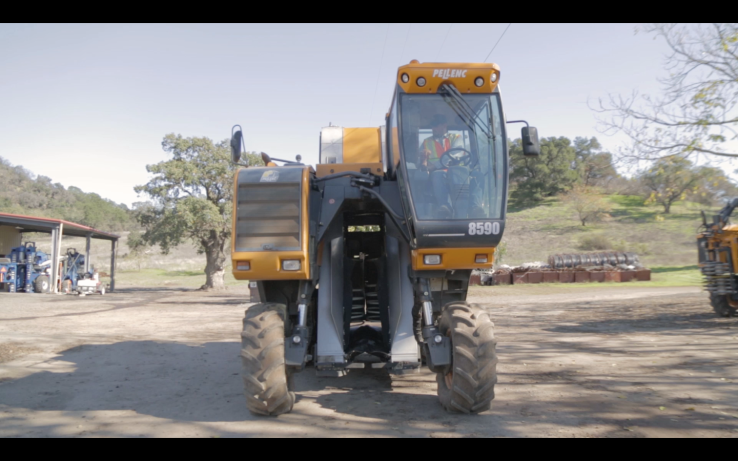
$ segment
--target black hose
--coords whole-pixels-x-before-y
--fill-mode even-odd
[[[404,218],[395,212],[387,202],[383,198],[382,196],[375,191],[367,188],[363,186],[357,186],[363,192],[369,193],[379,200],[386,209],[389,214],[393,215],[396,219],[404,221]]]
[[[374,176],[351,171],[336,173],[324,176],[320,178],[317,178],[312,181],[316,182],[320,182],[341,177],[349,176],[369,180],[373,182],[375,181]]]
[[[402,236],[406,241],[406,242],[412,246],[410,238],[405,232],[403,228],[398,221],[399,220],[405,222],[403,217],[397,214],[383,198],[375,191],[367,188],[363,186],[358,186],[359,190],[360,190],[374,196],[382,204],[395,225],[396,225]]]

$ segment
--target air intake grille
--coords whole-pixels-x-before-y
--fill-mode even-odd
[[[236,229],[236,251],[277,251],[300,250],[301,190],[301,183],[241,183],[238,188],[237,224]]]

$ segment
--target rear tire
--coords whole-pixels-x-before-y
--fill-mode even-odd
[[[295,396],[293,389],[291,372],[286,369],[284,354],[284,342],[288,324],[285,305],[274,303],[260,303],[252,306],[247,310],[243,323],[241,359],[243,367],[243,378],[247,407],[252,414],[264,416],[275,416],[290,412],[294,406]]]
[[[39,275],[34,281],[34,291],[37,293],[46,293],[50,292],[50,286],[49,277],[45,275]]]
[[[494,387],[497,382],[496,365],[497,367],[496,342],[494,335],[494,326],[487,312],[475,304],[463,302],[453,302],[446,305],[443,309],[439,326],[442,333],[451,338],[453,354],[452,370],[449,374],[437,373],[438,393],[440,402],[447,411],[454,413],[476,414],[490,409],[491,403],[495,396]]]
[[[735,307],[731,306],[731,304],[728,295],[724,295],[710,294],[710,301],[713,308],[716,314],[721,317],[734,317],[738,311]]]

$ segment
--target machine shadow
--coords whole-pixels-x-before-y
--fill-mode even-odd
[[[235,342],[214,342],[196,345],[150,341],[128,341],[106,345],[83,345],[62,352],[47,363],[71,366],[75,371],[61,373],[42,371],[18,380],[3,383],[0,395],[0,404],[38,411],[82,412],[104,410],[131,410],[137,413],[178,421],[202,422],[254,420],[245,408],[240,373],[240,344]],[[29,389],[37,391],[29,398]]]
[[[211,342],[198,345],[151,341],[126,341],[113,344],[79,346],[64,351],[45,363],[56,369],[60,367],[72,370],[63,372],[41,371],[17,380],[3,382],[0,394],[0,405],[37,411],[58,411],[72,414],[83,412],[129,410],[139,414],[180,422],[236,422],[277,420],[250,415],[245,405],[241,375],[240,342]],[[382,419],[389,423],[406,420],[438,420],[447,415],[436,399],[434,380],[429,372],[393,378],[384,370],[353,370],[344,378],[317,378],[314,368],[310,367],[295,376],[296,406],[291,415],[285,415],[291,423],[313,416],[314,410],[305,405],[313,401],[319,406],[339,413]],[[418,392],[418,384],[424,385],[433,384],[432,394]],[[315,398],[313,391],[321,392]]]

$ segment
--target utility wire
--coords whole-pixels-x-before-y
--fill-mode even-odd
[[[449,27],[447,31],[447,33],[439,49],[436,61],[438,61],[442,49],[445,44],[445,42],[449,35],[450,31],[453,26],[453,22]]]
[[[383,47],[378,74],[377,81],[375,87],[375,92],[374,97],[371,108],[370,115],[370,125],[373,117],[373,112],[377,95],[378,87],[381,75],[381,73],[386,46],[390,25],[388,23]]]
[[[406,34],[406,39],[403,46],[401,54],[401,62],[404,63],[404,54],[408,40],[410,34],[411,26],[412,28],[412,23],[410,23],[408,29],[407,36]]]
[[[511,25],[511,23],[509,23],[505,30],[503,32],[500,37],[495,44],[492,49],[487,56],[483,62],[486,62],[488,58],[489,58],[496,47],[499,43],[502,38]]]

